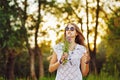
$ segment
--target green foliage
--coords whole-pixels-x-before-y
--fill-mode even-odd
[[[7,0],[5,1],[1,1],[1,5],[0,8],[1,6],[0,11],[0,23],[1,21],[0,26],[0,39],[1,45],[0,43],[0,48],[5,48],[6,47],[10,48],[14,48],[22,46],[24,44],[20,44],[23,43],[23,38],[21,32],[22,34],[21,30],[22,31],[20,27],[20,24],[16,22],[19,20],[16,20],[18,16],[16,16],[17,12],[15,11],[16,12],[12,11],[16,8],[15,7],[14,5],[10,6],[9,3],[11,2]]]
[[[22,78],[27,77],[30,75],[30,71],[29,73],[30,67],[28,66],[30,66],[29,62],[30,58],[29,60],[29,54],[28,56],[27,51],[25,51],[23,52],[16,57],[15,67],[14,68],[15,72],[14,72],[16,77],[18,78]]]
[[[52,77],[48,76],[50,77],[45,77],[38,79],[41,80],[55,80],[55,77]]]
[[[102,72],[98,75],[90,74],[86,77],[83,77],[83,80],[119,80],[119,76],[117,75],[113,76],[115,75],[110,75],[106,73]],[[46,76],[48,77],[43,77],[38,80],[55,80],[55,76]],[[19,80],[21,79],[16,79]],[[24,80],[23,78],[22,80]]]
[[[103,62],[102,71],[106,73],[108,73],[106,74],[113,76],[111,75],[116,76],[120,76],[120,57],[119,59],[120,53],[120,14],[119,16],[113,15],[113,18],[112,16],[108,22],[108,28],[107,33],[104,38],[104,39],[100,45],[103,46],[99,51],[99,53],[104,54],[105,54],[106,58],[105,56],[106,59],[104,63]],[[115,79],[113,80],[117,80],[119,79]],[[120,13],[120,12],[116,12],[119,13]]]
[[[63,40],[65,41],[62,43],[64,43],[63,48],[63,52],[64,52],[68,53],[69,51],[69,44],[70,44],[67,40]]]
[[[118,75],[117,77],[115,76],[111,76],[106,73],[102,72],[100,73],[102,74],[98,75],[91,74],[88,76],[83,78],[83,80],[119,80],[119,79]],[[46,76],[48,77],[43,77],[38,80],[55,80],[55,76]],[[26,80],[26,78],[16,78],[16,80]],[[0,77],[0,80],[4,80],[4,78],[2,77]]]
[[[107,73],[102,72],[98,75],[90,74],[89,76],[82,80],[118,80],[119,78],[119,76],[116,76],[110,75]]]
[[[110,35],[108,36],[112,37],[113,35],[115,39],[116,37],[116,39],[119,38],[120,32],[120,23],[119,25],[120,20],[120,16],[118,17],[114,17],[110,19],[108,24],[109,28],[107,29],[109,29],[109,33],[112,34],[114,34],[110,36]]]

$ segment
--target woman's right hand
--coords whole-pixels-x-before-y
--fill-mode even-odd
[[[63,55],[62,54],[60,61],[61,59],[61,63],[62,62],[68,58],[68,53],[64,52]]]

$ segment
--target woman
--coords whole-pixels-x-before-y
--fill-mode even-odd
[[[51,59],[49,67],[49,72],[53,72],[57,70],[57,74],[55,80],[82,80],[82,76],[87,76],[87,75],[89,71],[89,62],[90,58],[87,52],[87,50],[84,43],[84,37],[80,31],[77,25],[73,23],[69,23],[65,28],[65,33],[64,31],[65,39],[67,38],[65,37],[69,37],[69,51],[68,53],[64,52],[63,51],[63,43],[60,43],[54,46],[54,52]],[[64,65],[63,63],[67,58],[67,61]]]

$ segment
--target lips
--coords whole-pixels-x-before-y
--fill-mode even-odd
[[[69,36],[67,36],[66,39],[68,42],[71,42],[71,37]]]

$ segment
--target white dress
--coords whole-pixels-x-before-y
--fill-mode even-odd
[[[86,48],[84,46],[77,44],[74,50],[73,51],[69,51],[69,54],[67,63],[63,64],[65,65],[61,64],[60,64],[59,68],[58,66],[56,77],[55,80],[82,80],[82,76],[80,68],[80,60],[82,56],[86,51]],[[55,52],[57,54],[57,58],[59,61],[63,53],[62,48],[63,44],[61,43],[56,45],[53,47],[53,48]]]

